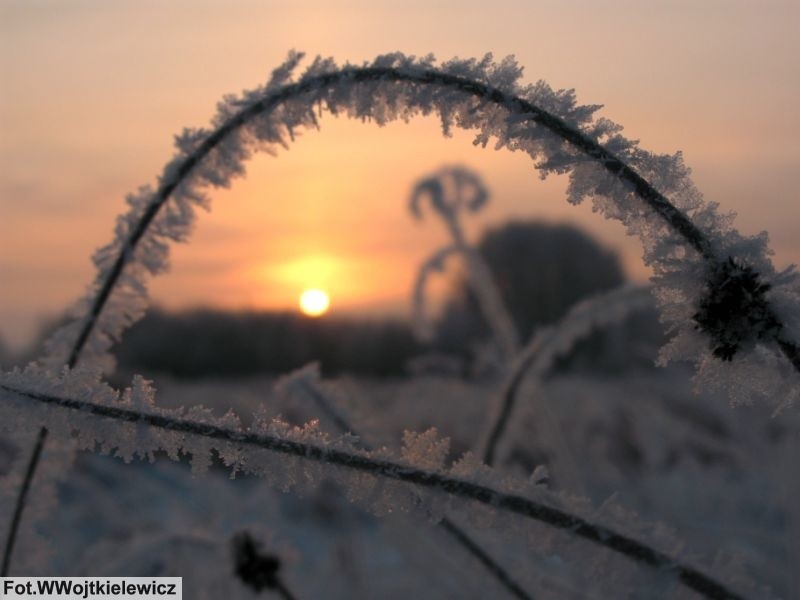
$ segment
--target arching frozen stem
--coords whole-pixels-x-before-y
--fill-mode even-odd
[[[495,463],[497,448],[508,427],[521,384],[526,376],[542,378],[552,366],[556,358],[567,354],[576,343],[597,328],[622,320],[632,312],[653,305],[650,287],[626,285],[618,289],[594,296],[578,303],[555,325],[544,327],[536,333],[519,354],[496,395],[494,406],[494,414],[483,445],[483,461],[490,466]]]
[[[178,153],[166,168],[155,191],[145,187],[129,199],[132,211],[120,219],[116,240],[97,253],[98,279],[77,311],[78,319],[50,341],[50,358],[55,363],[75,365],[88,343],[88,358],[99,361],[113,341],[143,311],[146,276],[165,270],[169,240],[186,239],[193,216],[193,206],[207,202],[203,188],[224,186],[244,172],[244,163],[253,151],[287,144],[298,128],[317,126],[316,108],[382,122],[438,111],[446,134],[453,125],[479,131],[475,142],[484,144],[494,136],[498,146],[524,151],[534,158],[543,175],[554,172],[571,174],[570,201],[577,202],[589,195],[607,215],[621,220],[644,241],[646,259],[656,270],[655,282],[663,317],[679,339],[667,356],[704,361],[715,342],[699,335],[692,317],[711,286],[720,285],[715,273],[734,255],[759,277],[780,309],[780,315],[764,299],[754,320],[777,322],[779,326],[739,328],[736,349],[771,339],[800,373],[800,353],[796,341],[797,278],[775,274],[766,255],[765,237],[743,238],[730,227],[728,218],[716,214],[715,205],[704,202],[691,183],[680,156],[652,156],[618,134],[620,127],[605,119],[592,119],[597,106],[577,106],[572,92],[554,92],[543,83],[525,87],[517,83],[521,70],[511,59],[495,64],[488,55],[483,61],[452,61],[437,67],[430,57],[419,60],[398,54],[383,56],[366,66],[338,68],[331,60],[317,59],[297,82],[289,82],[301,55],[293,54],[265,87],[222,102],[212,130],[188,130],[177,139]],[[793,309],[791,320],[782,319]],[[672,193],[674,203],[663,194]]]

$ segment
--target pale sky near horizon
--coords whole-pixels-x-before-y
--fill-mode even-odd
[[[606,105],[600,114],[616,121],[648,151],[683,153],[705,198],[739,214],[736,224],[745,234],[769,230],[777,267],[800,262],[800,8],[800,2],[516,1],[299,2],[171,0],[62,1],[0,0],[0,338],[17,348],[30,339],[43,316],[54,315],[80,294],[92,278],[91,253],[108,240],[126,194],[154,180],[172,154],[172,137],[184,127],[206,125],[222,95],[259,85],[292,48],[356,63],[393,50],[419,55],[431,52],[441,58],[515,54],[529,82],[543,79],[556,88],[575,88],[580,103]],[[528,157],[472,146],[469,132],[444,139],[434,118],[380,128],[325,116],[321,132],[307,133],[287,152],[252,159],[247,178],[214,195],[212,214],[202,214],[191,243],[174,249],[172,272],[153,281],[153,301],[170,309],[209,304],[231,308],[293,308],[303,287],[328,287],[334,312],[367,314],[404,313],[417,265],[446,240],[440,222],[412,222],[406,207],[410,187],[420,177],[445,164],[463,164],[480,172],[492,192],[491,205],[468,224],[473,240],[485,227],[516,218],[575,222],[620,252],[630,277],[645,278],[639,242],[625,236],[622,226],[564,201],[562,179],[539,180]]]

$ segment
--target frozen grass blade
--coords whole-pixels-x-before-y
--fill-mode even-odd
[[[728,256],[720,255],[707,235],[640,174],[597,141],[565,120],[524,98],[505,91],[486,82],[436,69],[424,64],[399,67],[368,66],[364,67],[349,67],[304,77],[298,82],[287,84],[257,99],[250,98],[202,139],[191,152],[179,157],[165,172],[160,185],[125,238],[116,257],[99,276],[89,310],[79,329],[66,361],[71,366],[75,365],[126,266],[136,255],[138,245],[162,208],[178,188],[186,183],[209,156],[240,129],[251,121],[264,118],[280,107],[307,97],[307,108],[327,102],[335,111],[341,109],[331,97],[337,92],[349,92],[360,85],[412,85],[412,92],[433,94],[409,101],[418,110],[423,110],[413,102],[425,105],[428,111],[439,94],[454,93],[479,100],[481,106],[493,106],[506,112],[510,127],[528,123],[543,129],[560,141],[599,165],[615,180],[628,185],[637,198],[704,259],[710,267],[708,284],[712,286],[713,274],[729,262]],[[779,324],[763,331],[764,338],[775,342],[797,371],[800,372],[800,349],[795,341],[787,338],[781,323],[764,298],[759,296],[755,304],[761,313],[756,320]],[[223,186],[243,168],[237,163],[228,173],[218,174],[214,184]],[[576,158],[557,156],[564,164],[560,168],[565,171]],[[219,158],[229,161],[246,158],[247,152],[242,150],[243,157],[227,156]],[[110,331],[111,338],[119,335],[119,331]],[[520,132],[509,137],[523,137]],[[285,143],[279,134],[276,139]]]
[[[652,299],[649,287],[627,285],[607,293],[600,294],[578,303],[556,325],[544,327],[535,334],[516,359],[513,368],[505,378],[497,395],[495,415],[484,445],[483,462],[491,467],[495,463],[497,448],[508,427],[518,396],[519,389],[526,376],[531,374],[541,379],[552,366],[557,357],[566,355],[578,341],[596,329],[624,319],[632,312],[651,305]]]
[[[211,423],[202,423],[112,406],[32,392],[0,384],[0,390],[19,398],[40,404],[78,411],[81,416],[91,415],[105,419],[138,424],[161,430],[262,449],[330,466],[340,467],[441,492],[540,522],[623,555],[640,564],[661,572],[674,574],[684,585],[708,598],[716,600],[743,600],[743,597],[690,565],[679,562],[666,554],[630,537],[561,510],[513,493],[505,493],[488,486],[387,460],[272,435],[231,430]]]
[[[525,591],[506,570],[457,524],[445,515],[439,522],[439,527],[476,559],[512,596],[522,600],[533,600],[532,596]],[[345,417],[336,409],[322,391],[317,388],[314,383],[301,376],[297,378],[297,385],[331,421],[335,424],[342,434],[351,434],[359,437],[360,446],[369,451],[371,447],[363,441],[363,436],[349,424]],[[288,378],[292,380],[291,373]]]

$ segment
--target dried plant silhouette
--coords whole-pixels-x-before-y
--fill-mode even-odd
[[[520,387],[525,377],[529,376],[541,379],[552,366],[557,357],[568,354],[576,343],[594,330],[623,319],[632,312],[650,306],[652,302],[649,288],[640,286],[624,286],[617,290],[595,296],[575,305],[564,318],[554,326],[542,328],[517,355],[509,373],[503,380],[495,402],[495,414],[484,445],[483,462],[490,466],[494,465],[498,445],[506,432],[515,404]]]
[[[253,152],[287,145],[301,127],[317,127],[317,113],[323,111],[384,123],[393,119],[438,113],[446,135],[453,126],[478,130],[476,142],[528,152],[542,173],[570,174],[569,201],[576,202],[591,196],[597,208],[642,238],[646,261],[654,267],[654,295],[673,338],[661,358],[694,360],[699,384],[717,385],[723,380],[741,397],[757,397],[783,407],[794,399],[800,360],[797,331],[798,286],[793,272],[776,273],[767,257],[766,236],[743,237],[693,188],[680,156],[652,156],[619,134],[620,126],[593,116],[598,107],[576,105],[573,92],[554,92],[546,84],[520,85],[521,70],[512,59],[454,60],[437,66],[432,57],[419,59],[391,53],[365,65],[338,67],[331,59],[318,59],[294,82],[291,75],[303,56],[293,52],[265,87],[223,100],[211,129],[187,130],[176,139],[177,155],[164,169],[157,188],[144,187],[128,198],[131,212],[119,218],[114,241],[96,253],[97,278],[73,312],[76,319],[53,336],[39,366],[1,375],[2,412],[6,423],[40,427],[19,489],[4,549],[3,576],[9,573],[16,536],[49,431],[62,440],[74,436],[83,448],[114,449],[126,459],[162,451],[173,458],[189,452],[201,471],[213,447],[232,468],[260,474],[284,488],[299,487],[293,460],[307,463],[309,483],[326,473],[344,473],[347,492],[359,497],[356,481],[361,477],[413,484],[416,492],[404,501],[406,510],[421,504],[434,513],[439,497],[421,499],[425,490],[473,502],[540,522],[613,551],[663,573],[671,573],[686,586],[710,598],[742,598],[719,580],[655,547],[582,516],[530,497],[527,485],[503,483],[474,457],[463,459],[448,471],[426,458],[436,444],[419,434],[400,459],[356,448],[347,438],[332,440],[310,427],[295,430],[280,422],[260,422],[244,431],[232,415],[217,419],[199,409],[182,412],[156,408],[150,384],[139,378],[121,395],[102,383],[97,372],[115,339],[145,311],[147,278],[166,270],[169,242],[187,239],[197,206],[207,205],[206,187],[223,187],[244,173],[244,164]],[[758,382],[749,379],[753,367],[766,373]],[[520,374],[531,360],[522,356]]]
[[[335,408],[334,404],[319,387],[319,367],[316,363],[288,376],[288,387],[294,388],[310,397],[316,407],[339,429],[340,433],[355,435],[359,440],[359,446],[366,450],[372,450],[371,446],[365,442],[363,434],[353,427],[346,418]],[[482,548],[466,531],[447,516],[443,516],[438,525],[454,540],[464,548],[513,596],[522,600],[531,600],[532,598],[503,566]]]
[[[488,200],[488,192],[477,174],[464,168],[450,167],[441,170],[421,180],[415,185],[410,202],[411,213],[418,219],[422,219],[421,205],[423,198],[429,198],[429,203],[444,221],[453,242],[434,253],[420,268],[414,291],[414,320],[418,333],[424,338],[428,336],[424,305],[424,291],[428,275],[433,271],[442,271],[444,260],[454,253],[460,254],[467,268],[467,275],[479,306],[493,333],[494,341],[504,362],[512,361],[520,347],[513,321],[504,306],[488,266],[478,252],[467,243],[460,217],[462,212],[477,212]]]
[[[244,584],[252,589],[257,593],[267,590],[273,591],[285,600],[295,600],[296,597],[281,578],[279,573],[281,564],[280,558],[275,555],[261,552],[260,545],[247,531],[238,533],[232,540],[231,544],[234,560],[235,574]]]

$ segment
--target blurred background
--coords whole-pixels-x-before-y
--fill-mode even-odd
[[[93,275],[89,257],[108,240],[126,194],[153,180],[172,153],[172,136],[185,126],[205,126],[221,96],[260,84],[292,48],[356,63],[393,50],[420,55],[432,52],[439,58],[515,54],[530,83],[542,78],[556,88],[576,88],[579,102],[606,105],[601,114],[626,126],[625,133],[651,151],[670,153],[682,150],[705,197],[739,213],[738,225],[746,234],[769,230],[778,268],[800,259],[797,235],[800,121],[796,107],[800,92],[799,7],[796,2],[503,2],[358,2],[182,1],[1,1],[0,12],[0,349],[18,356],[29,348],[46,319],[58,319],[61,310],[81,294]],[[321,131],[307,134],[277,157],[257,156],[250,162],[248,177],[213,195],[213,213],[202,215],[191,244],[174,249],[172,273],[153,282],[153,303],[171,313],[192,309],[297,312],[298,297],[307,288],[325,288],[332,302],[325,319],[407,320],[412,279],[420,262],[445,239],[443,228],[433,221],[418,223],[408,217],[406,200],[415,179],[441,164],[462,164],[480,172],[494,196],[484,213],[464,222],[471,241],[477,243],[488,229],[516,220],[574,224],[618,256],[622,276],[639,282],[647,278],[637,241],[625,237],[622,228],[593,214],[589,206],[572,207],[563,201],[563,179],[540,181],[527,156],[473,147],[468,131],[444,139],[434,118],[380,127],[324,116]],[[432,293],[443,304],[454,279],[440,278]]]

